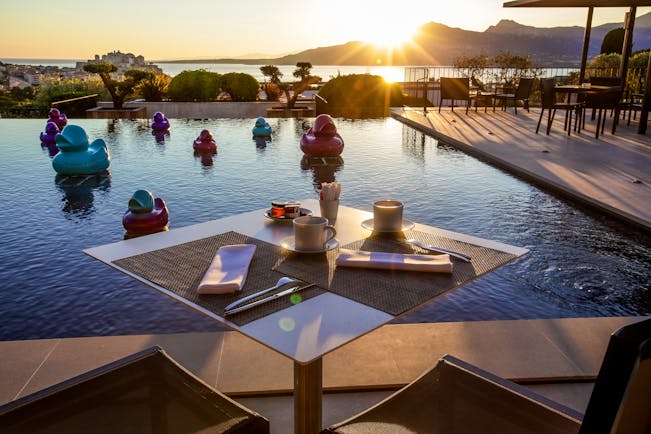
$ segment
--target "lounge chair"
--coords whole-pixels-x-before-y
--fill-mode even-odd
[[[585,415],[548,399],[512,382],[499,377],[448,355],[444,356],[433,368],[399,391],[367,410],[347,420],[329,427],[321,434],[404,433],[465,433],[554,434],[575,433],[648,434],[651,430],[651,325],[651,318],[623,327],[612,335],[586,411]]]
[[[213,389],[177,363],[158,347],[152,347],[20,399],[8,403],[0,407],[0,430],[3,434],[26,433],[70,434],[79,433],[189,433],[269,434],[269,424],[266,419]]]
[[[499,100],[504,111],[505,110],[508,102],[513,100],[514,111],[517,116],[517,102],[522,101],[525,109],[529,112],[529,100],[534,80],[533,78],[520,78],[518,85],[514,93],[498,93],[493,98],[493,109]]]

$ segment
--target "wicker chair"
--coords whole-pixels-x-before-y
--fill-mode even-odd
[[[499,100],[501,106],[505,111],[508,101],[513,101],[514,111],[517,116],[517,102],[522,101],[525,109],[529,112],[529,100],[533,85],[534,79],[532,78],[521,78],[514,93],[498,93],[493,98],[493,109]]]
[[[269,423],[265,418],[241,405],[207,385],[172,359],[160,347],[153,347],[147,350],[137,353],[7,404],[0,408],[0,430],[3,434],[34,433],[62,434],[87,433],[186,433],[269,434]]]
[[[471,101],[473,98],[470,94],[469,78],[448,78],[442,77],[440,80],[440,86],[439,113],[440,113],[443,100],[451,100],[451,108],[454,112],[454,101],[466,101],[466,115],[468,112]]]
[[[586,411],[584,415],[541,396],[523,387],[482,370],[448,355],[444,356],[433,368],[399,391],[367,410],[347,420],[329,427],[321,434],[341,434],[472,433],[495,434],[502,433],[555,434],[574,433],[649,434],[651,428],[651,318],[621,328],[612,335]]]
[[[538,134],[541,123],[545,110],[548,110],[548,117],[546,133],[549,136],[556,110],[566,110],[564,126],[570,136],[572,120],[572,114],[575,113],[575,129],[579,131],[581,125],[579,120],[582,109],[583,103],[579,102],[557,102],[556,98],[555,85],[554,79],[542,79],[540,82],[541,98],[541,110],[539,120],[536,129],[536,134]]]

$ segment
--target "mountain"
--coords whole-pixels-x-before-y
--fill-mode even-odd
[[[421,26],[414,39],[414,44],[409,44],[390,54],[383,49],[358,41],[354,41],[339,45],[315,48],[275,58],[241,59],[209,59],[193,62],[214,63],[235,63],[284,65],[308,62],[317,65],[451,65],[457,57],[481,54],[492,56],[502,51],[517,55],[529,55],[534,62],[543,65],[560,67],[575,66],[579,63],[583,45],[584,28],[579,26],[541,28],[523,25],[511,20],[502,20],[482,32],[453,28],[439,23],[431,22]],[[633,50],[643,49],[651,47],[651,12],[635,19]],[[602,41],[607,32],[615,28],[623,27],[623,23],[610,23],[592,27],[589,49],[589,58],[599,54]]]

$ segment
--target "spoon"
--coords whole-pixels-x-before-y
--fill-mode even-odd
[[[406,242],[419,247],[423,249],[431,251],[450,255],[466,262],[470,262],[472,258],[461,253],[446,249],[430,245],[425,244],[418,240],[414,239],[407,239]]]
[[[275,290],[288,283],[295,282],[299,280],[288,277],[281,277],[275,285],[271,287],[257,292],[237,300],[225,307],[224,311],[228,311],[252,299],[260,296]]]

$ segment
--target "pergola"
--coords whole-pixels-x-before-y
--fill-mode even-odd
[[[637,7],[651,6],[651,0],[514,0],[503,3],[503,7],[587,7],[588,11],[579,76],[579,81],[582,82],[585,78],[585,74],[592,22],[593,10],[596,7],[629,7],[630,9],[625,18],[625,34],[622,52],[622,60],[620,66],[620,77],[623,85],[625,81],[628,68],[628,59],[631,53],[632,47],[633,32]],[[651,108],[651,86],[646,84],[644,94],[644,106],[641,113],[638,132],[644,134],[646,130],[649,108]],[[649,56],[649,61],[645,83],[649,83],[651,79],[651,56]]]

